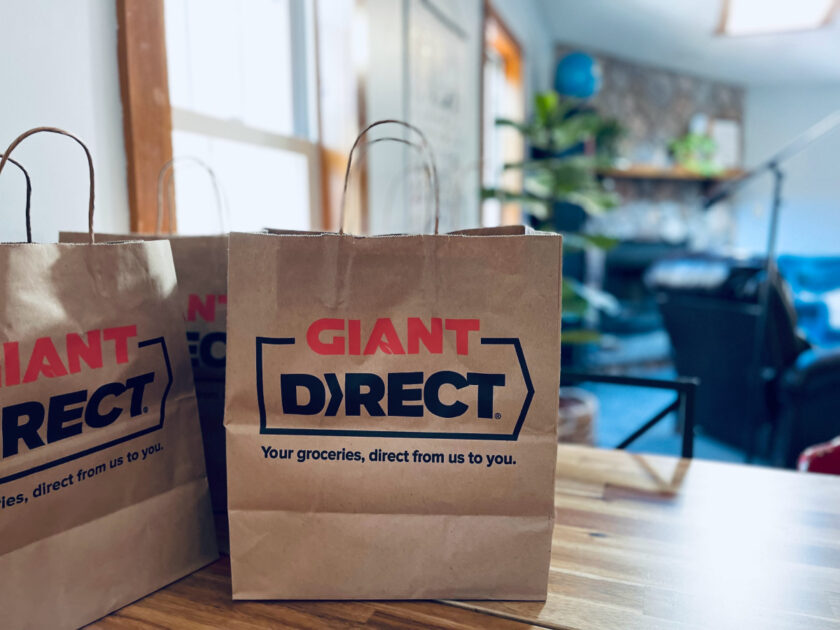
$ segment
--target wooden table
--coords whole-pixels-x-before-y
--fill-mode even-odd
[[[247,628],[284,627],[475,628],[650,629],[840,629],[840,477],[834,477],[569,446],[560,446],[557,468],[556,515],[548,600],[544,602],[231,602],[228,558],[224,559],[95,623],[92,627],[104,629],[143,628]]]

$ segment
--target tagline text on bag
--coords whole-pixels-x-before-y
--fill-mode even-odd
[[[163,446],[158,442],[139,449],[128,449],[124,455],[115,455],[107,460],[89,464],[83,464],[76,470],[63,475],[51,481],[42,481],[37,484],[29,495],[22,492],[15,495],[0,495],[0,510],[28,503],[30,498],[37,499],[51,495],[94,478],[109,471],[137,461],[145,461],[154,454],[163,451]]]
[[[512,456],[489,453],[480,453],[470,452],[466,454],[460,453],[427,452],[419,450],[386,451],[378,448],[370,451],[365,455],[360,451],[341,449],[323,449],[319,450],[278,448],[262,445],[264,459],[295,460],[299,463],[315,461],[374,463],[381,462],[431,464],[465,464],[482,465],[488,468],[505,465],[515,465],[516,461]]]

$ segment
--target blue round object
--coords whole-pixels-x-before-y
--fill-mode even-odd
[[[599,63],[589,55],[582,52],[572,52],[564,57],[557,65],[555,77],[555,90],[562,95],[579,98],[589,98],[595,95],[600,90],[602,73]]]

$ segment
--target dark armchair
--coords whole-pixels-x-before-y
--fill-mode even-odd
[[[701,379],[697,394],[696,423],[710,436],[735,446],[752,455],[757,448],[775,464],[793,467],[799,454],[807,447],[840,435],[840,352],[821,353],[813,349],[797,332],[796,316],[788,289],[780,277],[769,287],[767,323],[760,357],[755,344],[760,311],[759,298],[760,288],[766,277],[761,262],[696,256],[661,261],[652,266],[647,275],[647,282],[656,295],[666,329],[671,340],[676,368],[680,376],[692,376]]]

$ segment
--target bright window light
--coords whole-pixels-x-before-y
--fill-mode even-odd
[[[826,24],[832,16],[837,5],[837,0],[725,0],[720,31],[724,34],[733,36],[767,34],[816,29]]]

